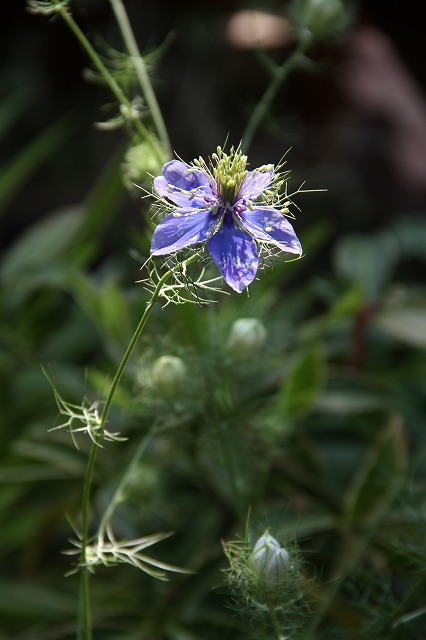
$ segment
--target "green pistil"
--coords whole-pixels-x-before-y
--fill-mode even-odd
[[[235,150],[232,146],[228,155],[218,146],[217,153],[213,154],[212,159],[215,164],[213,168],[213,175],[217,185],[219,197],[224,204],[233,204],[239,194],[241,186],[248,173],[246,169],[247,161],[247,156],[243,155],[239,149]]]

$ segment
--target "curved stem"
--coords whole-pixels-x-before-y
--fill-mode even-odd
[[[116,372],[110,387],[101,416],[101,426],[105,425],[110,406],[117,386],[120,380],[126,365],[133,350],[145,326],[153,307],[159,296],[164,285],[174,272],[175,268],[167,271],[160,279],[156,287],[137,327],[131,339],[120,364]],[[196,260],[199,254],[194,254],[180,265],[181,268],[184,268]]]
[[[107,395],[100,419],[101,428],[105,425],[114,394],[132,352],[146,324],[155,303],[159,297],[164,285],[178,267],[184,269],[196,260],[199,254],[195,253],[181,264],[169,270],[161,277],[156,286],[116,372]],[[89,538],[89,519],[90,493],[97,451],[97,445],[93,442],[90,450],[88,463],[84,480],[82,500],[82,522],[81,545],[81,562],[85,565],[87,549]],[[89,580],[89,569],[83,565],[81,580],[81,592],[82,622],[85,640],[92,640]]]
[[[136,73],[160,140],[168,155],[172,157],[172,152],[168,133],[150,80],[146,68],[145,63],[141,55],[135,38],[124,6],[122,0],[110,0],[111,5],[114,12],[128,52],[131,57]]]
[[[98,70],[101,76],[111,91],[123,107],[130,113],[132,109],[132,105],[115,79],[108,70],[99,56],[77,24],[72,16],[68,11],[64,4],[60,11],[62,17]],[[151,134],[139,118],[132,120],[142,138],[148,142],[160,162],[164,161],[159,151],[153,141]]]
[[[123,475],[119,483],[116,488],[112,497],[101,519],[98,530],[98,537],[104,532],[110,521],[114,513],[116,508],[121,501],[125,489],[129,481],[133,476],[139,462],[153,436],[153,432],[149,432],[143,437],[134,453],[130,462],[127,466]]]
[[[248,122],[242,137],[242,149],[247,152],[252,142],[254,136],[258,128],[265,116],[280,86],[288,74],[303,58],[305,52],[309,45],[309,38],[304,38],[293,52],[282,65],[275,69],[272,80],[258,103],[254,109]]]

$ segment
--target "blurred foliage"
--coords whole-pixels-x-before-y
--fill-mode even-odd
[[[155,309],[114,400],[109,426],[129,439],[106,447],[98,455],[92,510],[95,527],[140,441],[146,441],[145,453],[135,467],[112,523],[116,534],[135,538],[158,531],[175,531],[155,552],[159,559],[194,571],[162,584],[128,566],[99,569],[92,580],[95,638],[101,640],[168,638],[174,640],[257,637],[249,622],[231,611],[223,577],[226,562],[221,543],[243,533],[248,512],[254,528],[269,529],[289,542],[296,541],[305,562],[310,610],[299,638],[424,638],[425,534],[426,287],[417,278],[426,261],[426,228],[424,217],[410,213],[366,234],[349,225],[335,237],[328,219],[309,225],[300,233],[306,256],[301,261],[275,264],[272,271],[260,272],[248,296],[227,296],[206,308],[190,305]],[[0,259],[0,436],[1,440],[0,547],[0,640],[65,640],[76,637],[77,577],[64,578],[71,560],[63,554],[78,516],[89,441],[80,437],[78,451],[67,432],[51,430],[59,420],[51,388],[40,367],[44,367],[63,397],[72,403],[103,396],[149,297],[140,284],[139,266],[149,249],[142,219],[124,232],[119,218],[126,198],[122,177],[123,149],[117,149],[82,202],[47,212],[15,238]],[[48,156],[57,152],[73,131],[61,119],[23,147],[4,167],[0,181],[1,212]],[[228,351],[227,341],[237,318],[259,318],[268,333],[261,350],[248,360]],[[181,359],[188,374],[177,395],[164,394],[153,383],[152,366],[163,354]],[[22,104],[13,97],[0,111],[0,134],[19,120]],[[104,238],[112,233],[131,243],[137,262],[104,247]]]

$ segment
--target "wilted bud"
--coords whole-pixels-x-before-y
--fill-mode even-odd
[[[165,355],[160,357],[153,363],[152,370],[152,378],[153,386],[161,393],[168,398],[172,398],[177,395],[182,388],[187,378],[187,369],[182,359],[178,357]]]
[[[313,38],[320,39],[336,35],[344,29],[348,24],[350,20],[350,16],[342,0],[294,0],[291,11],[295,22],[299,32],[306,32],[311,34]]]
[[[274,587],[280,584],[286,579],[289,566],[289,557],[287,551],[279,545],[278,541],[266,531],[257,541],[249,560],[250,569],[263,584],[268,587]]]
[[[256,355],[265,342],[267,335],[266,329],[260,320],[253,318],[240,318],[233,323],[227,343],[227,351],[239,360],[246,360]]]

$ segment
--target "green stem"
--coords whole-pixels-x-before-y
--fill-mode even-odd
[[[110,0],[111,5],[116,17],[117,22],[121,31],[126,48],[131,58],[141,87],[160,140],[169,157],[173,156],[168,133],[154,92],[146,68],[143,58],[141,55],[135,38],[124,6],[121,0]]]
[[[415,583],[408,593],[393,611],[391,616],[388,622],[387,628],[390,629],[394,628],[399,625],[397,623],[398,619],[411,601],[419,594],[425,591],[424,590],[426,582],[426,574],[422,574],[416,584]]]
[[[161,277],[155,289],[129,344],[113,379],[101,416],[101,426],[104,426],[106,421],[110,406],[117,386],[120,380],[126,365],[133,350],[145,326],[154,305],[158,298],[165,283],[171,276],[176,269],[170,269]],[[182,263],[182,268],[184,268],[192,262],[199,256],[195,254]]]
[[[280,626],[275,610],[271,607],[269,610],[270,617],[271,623],[274,633],[276,640],[280,640],[283,637],[282,634]]]
[[[118,368],[111,384],[100,419],[100,427],[104,426],[106,422],[113,397],[116,389],[132,352],[146,324],[155,303],[158,299],[164,285],[173,274],[177,268],[184,269],[196,260],[200,254],[196,253],[181,264],[167,271],[160,279],[155,288]],[[83,486],[82,507],[81,562],[85,565],[89,535],[89,521],[90,491],[92,482],[97,450],[97,445],[93,442],[91,447]],[[90,592],[89,587],[89,571],[84,565],[81,578],[81,591],[82,623],[84,630],[84,640],[92,640],[91,623]]]
[[[82,532],[81,547],[82,551],[81,555],[83,563],[86,563],[86,551],[88,543],[88,533],[89,529],[88,524],[90,500],[90,491],[97,450],[97,445],[92,441],[83,487],[82,504]],[[84,567],[81,573],[81,603],[82,613],[81,617],[85,640],[91,640],[92,636],[91,627],[91,618],[90,597],[89,580],[90,576],[88,568]]]
[[[108,525],[118,504],[122,501],[123,494],[130,479],[134,476],[137,466],[147,447],[154,434],[150,432],[143,437],[134,453],[130,462],[127,466],[123,475],[119,483],[116,488],[112,497],[101,519],[98,530],[98,535],[101,536]]]
[[[247,152],[252,142],[254,136],[259,126],[263,120],[280,86],[288,74],[303,58],[305,52],[309,45],[309,39],[307,38],[300,42],[298,46],[282,65],[275,68],[274,74],[272,80],[268,86],[261,99],[254,109],[248,122],[242,137],[242,149]]]
[[[132,110],[132,105],[115,79],[108,70],[97,53],[88,40],[64,5],[60,11],[62,17],[83,48],[98,70],[101,76],[111,91],[126,111],[130,114]],[[162,163],[163,159],[156,145],[153,143],[151,134],[139,118],[132,120],[141,137],[148,142],[159,161]]]

